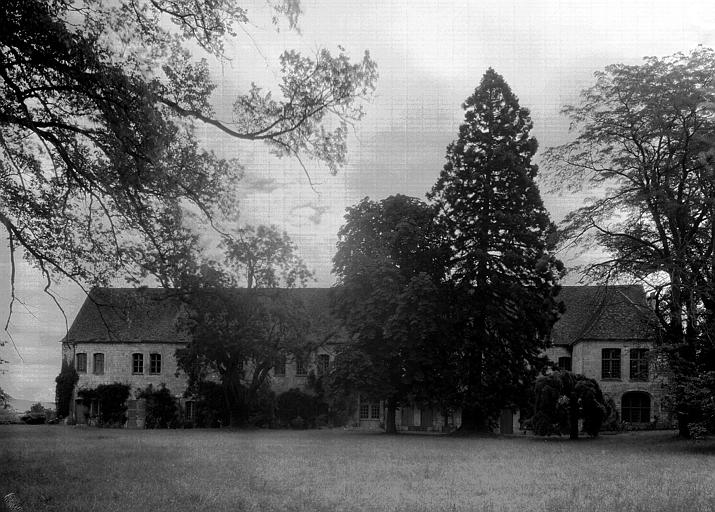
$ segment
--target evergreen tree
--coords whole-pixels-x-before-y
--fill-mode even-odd
[[[501,76],[490,68],[473,94],[464,102],[465,120],[460,127],[458,139],[448,146],[445,166],[430,195],[439,208],[438,222],[445,231],[452,247],[451,277],[463,293],[464,328],[462,349],[463,429],[483,428],[501,407],[518,405],[537,368],[546,336],[558,313],[556,280],[563,265],[549,254],[548,243],[554,230],[542,202],[535,180],[538,168],[531,160],[537,149],[537,141],[529,135],[532,124],[528,110],[520,107],[517,99]]]

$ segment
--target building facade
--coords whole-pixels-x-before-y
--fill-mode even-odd
[[[195,413],[192,399],[183,397],[189,380],[177,366],[175,352],[189,343],[188,335],[178,327],[186,311],[179,297],[160,289],[97,288],[91,292],[62,342],[62,356],[67,363],[73,363],[80,377],[75,392],[72,414],[78,422],[90,421],[95,410],[77,398],[77,390],[116,382],[130,385],[132,395],[150,385],[157,387],[164,385],[179,399],[188,420]],[[605,395],[612,399],[621,420],[637,427],[670,425],[662,405],[664,378],[659,374],[651,356],[654,343],[653,315],[648,306],[643,288],[639,286],[564,286],[560,295],[567,309],[553,328],[547,356],[559,367],[596,379]],[[346,337],[342,335],[328,339],[302,360],[289,353],[270,370],[271,389],[277,394],[296,388],[309,392],[309,373],[319,375],[328,371],[341,344],[345,343]],[[396,424],[398,431],[448,431],[459,427],[462,421],[458,411],[445,414],[437,409],[425,409],[415,405],[397,409]],[[350,425],[373,430],[384,429],[385,414],[384,403],[358,396]],[[304,305],[309,315],[330,318],[330,289],[292,289],[279,292],[294,294]],[[505,409],[498,420],[500,433],[513,433],[520,428],[519,414]],[[130,407],[130,423],[136,418],[142,416]]]
[[[663,405],[666,379],[655,360],[653,351],[657,329],[655,316],[648,303],[643,287],[638,285],[618,286],[563,286],[560,296],[566,307],[566,311],[552,329],[551,346],[547,350],[547,355],[551,361],[560,367],[596,380],[606,398],[612,400],[621,421],[635,428],[654,427],[670,427],[672,422]]]

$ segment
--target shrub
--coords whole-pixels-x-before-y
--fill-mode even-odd
[[[130,386],[125,384],[117,383],[111,384],[103,384],[94,389],[82,389],[78,391],[78,397],[82,399],[86,405],[94,401],[99,405],[99,425],[105,427],[122,427],[126,421],[126,412],[127,408],[126,401],[130,394]]]
[[[146,388],[137,394],[137,398],[146,400],[146,413],[145,428],[153,429],[156,428],[175,428],[181,424],[179,413],[179,408],[176,400],[163,383],[158,389],[154,389],[150,383]]]
[[[55,399],[57,411],[57,416],[63,418],[69,416],[73,391],[75,386],[79,379],[79,376],[73,366],[69,364],[63,359],[60,374],[55,378],[56,386],[56,394]]]
[[[202,427],[214,428],[224,424],[228,424],[228,415],[223,387],[219,383],[208,381],[202,381],[196,385],[195,396],[196,407],[195,418],[195,426]]]
[[[320,401],[317,397],[305,393],[296,388],[294,388],[278,395],[276,399],[276,415],[279,426],[290,426],[294,428],[303,428],[315,426],[317,416],[321,413]]]

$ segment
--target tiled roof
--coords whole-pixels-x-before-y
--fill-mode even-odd
[[[188,334],[179,329],[177,320],[184,310],[178,295],[170,290],[151,288],[95,288],[90,293],[71,326],[67,335],[62,341],[81,342],[189,342]],[[622,286],[563,286],[559,298],[564,302],[566,310],[552,330],[552,342],[556,345],[569,345],[580,341],[614,339],[646,339],[652,336],[652,314],[648,308],[643,287],[635,285]],[[330,317],[331,288],[297,288],[287,289],[265,290],[269,293],[289,294],[299,299],[303,303],[309,318]],[[247,290],[236,290],[236,293],[247,293]]]
[[[558,299],[564,301],[565,311],[552,330],[552,342],[556,345],[568,345],[587,340],[647,339],[653,337],[653,314],[648,305],[643,287],[639,285],[616,285],[612,286],[563,286]]]
[[[95,288],[90,293],[62,342],[189,342],[189,336],[179,328],[177,320],[186,312],[176,291],[154,288]],[[265,290],[267,294],[275,292],[283,295],[290,294],[302,301],[310,317],[328,316],[330,309],[330,288],[301,288],[295,289]],[[248,290],[236,290],[236,293],[246,293]]]

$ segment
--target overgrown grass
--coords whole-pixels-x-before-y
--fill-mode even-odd
[[[0,495],[15,492],[27,511],[240,511],[342,511],[365,510],[394,511],[502,511],[706,511],[715,510],[715,442],[678,441],[671,432],[630,433],[574,442],[553,438],[547,440],[531,437],[475,437],[463,438],[408,435],[396,436],[340,431],[254,431],[207,430],[161,431],[111,430],[57,426],[8,426],[0,426]]]

